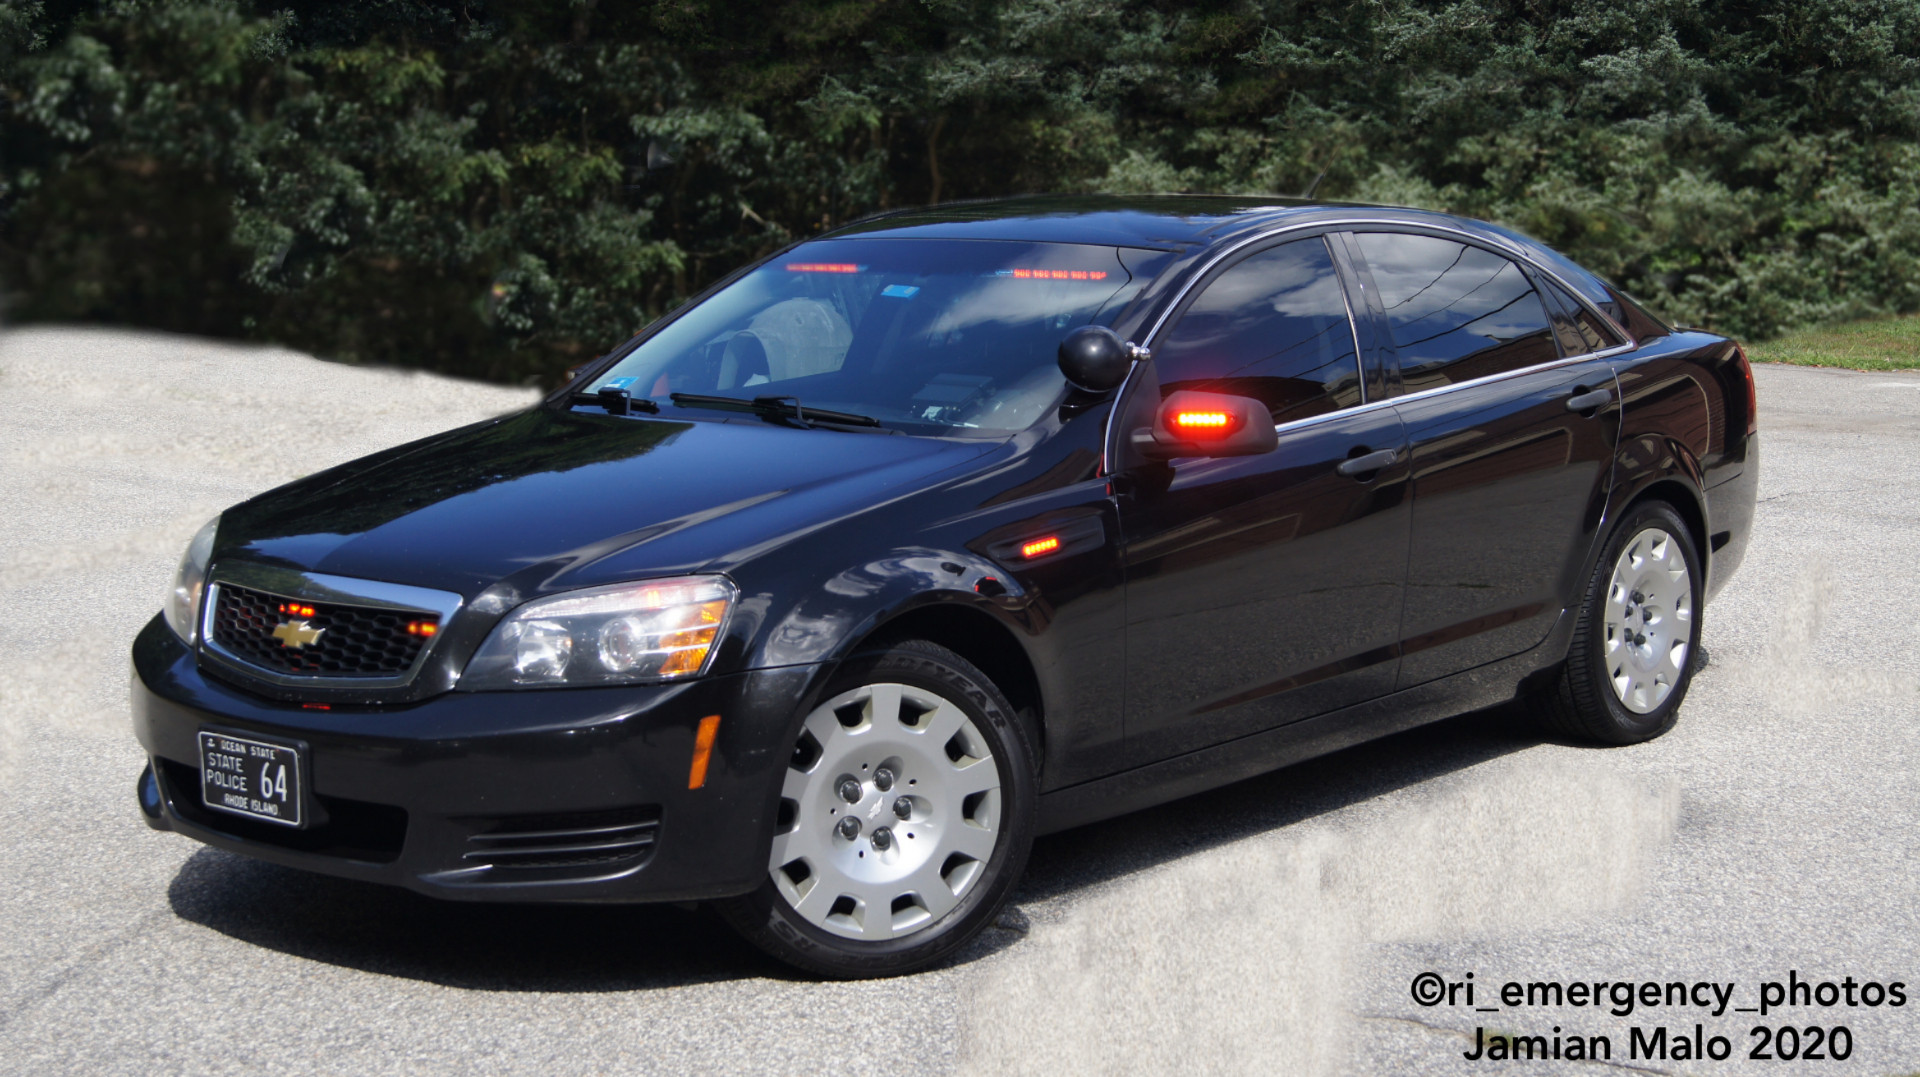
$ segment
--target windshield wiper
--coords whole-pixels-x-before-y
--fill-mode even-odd
[[[634,397],[626,388],[606,387],[596,392],[574,392],[570,398],[569,407],[587,404],[602,406],[609,415],[626,415],[633,411],[655,414],[659,413],[659,406],[653,401],[644,397]]]
[[[879,420],[869,416],[817,408],[803,408],[796,396],[762,396],[746,399],[725,396],[676,392],[671,394],[672,403],[684,407],[705,407],[723,410],[736,410],[768,417],[783,419],[803,428],[809,428],[816,423],[867,428],[882,428]]]

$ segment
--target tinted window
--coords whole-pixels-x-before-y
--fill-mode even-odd
[[[1406,392],[1415,392],[1558,360],[1559,356],[1546,309],[1519,267],[1510,260],[1479,248],[1432,237],[1385,233],[1364,233],[1357,236],[1390,323]]]
[[[1219,275],[1203,291],[1153,351],[1164,395],[1180,390],[1199,390],[1250,396],[1265,402],[1276,423],[1295,421],[1360,402],[1357,356],[1343,292],[1324,241],[1317,238],[1282,245],[1250,256]]]
[[[1560,307],[1564,317],[1556,318],[1556,329],[1560,333],[1563,352],[1569,355],[1580,355],[1613,347],[1620,343],[1615,334],[1596,316],[1580,304],[1566,291],[1551,281],[1544,281],[1545,287]]]

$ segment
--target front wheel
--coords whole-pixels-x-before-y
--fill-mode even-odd
[[[891,975],[918,970],[954,952],[994,919],[1024,867],[1032,839],[1037,788],[1029,733],[987,676],[953,652],[925,641],[910,641],[851,659],[802,722],[784,778],[765,880],[755,892],[720,904],[720,913],[750,941],[782,961],[812,972],[846,979]]]
[[[1538,702],[1549,725],[1562,734],[1609,744],[1637,743],[1662,735],[1674,725],[1693,673],[1699,664],[1703,576],[1689,528],[1676,512],[1664,502],[1647,502],[1633,508],[1611,535],[1590,578],[1566,662],[1557,680],[1543,692]]]

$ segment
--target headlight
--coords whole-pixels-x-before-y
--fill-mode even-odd
[[[703,673],[738,591],[724,576],[696,576],[656,580],[576,591],[528,602],[500,622],[469,662],[459,685],[470,690],[523,687],[574,686],[680,679]]]
[[[206,573],[220,517],[216,516],[202,527],[191,540],[180,562],[171,587],[163,603],[163,613],[167,624],[180,639],[190,646],[197,642],[197,616],[204,587]]]

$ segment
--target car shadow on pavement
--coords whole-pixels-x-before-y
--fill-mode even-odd
[[[1562,742],[1545,733],[1535,718],[1516,702],[1446,719],[1163,805],[1041,838],[1036,842],[1026,876],[1012,899],[1015,904],[1045,900],[1251,836],[1276,831],[1337,810],[1541,744]]]
[[[475,990],[562,992],[629,991],[747,978],[804,979],[737,938],[711,911],[673,906],[470,904],[438,900],[400,889],[303,872],[204,847],[186,859],[168,890],[175,915],[238,940],[306,959],[368,972]],[[1018,904],[1051,898],[1236,840],[1274,830],[1543,742],[1517,708],[1508,706],[1457,717],[1161,806],[1039,839],[1011,911],[952,960],[963,965],[1020,942],[1025,923]]]

